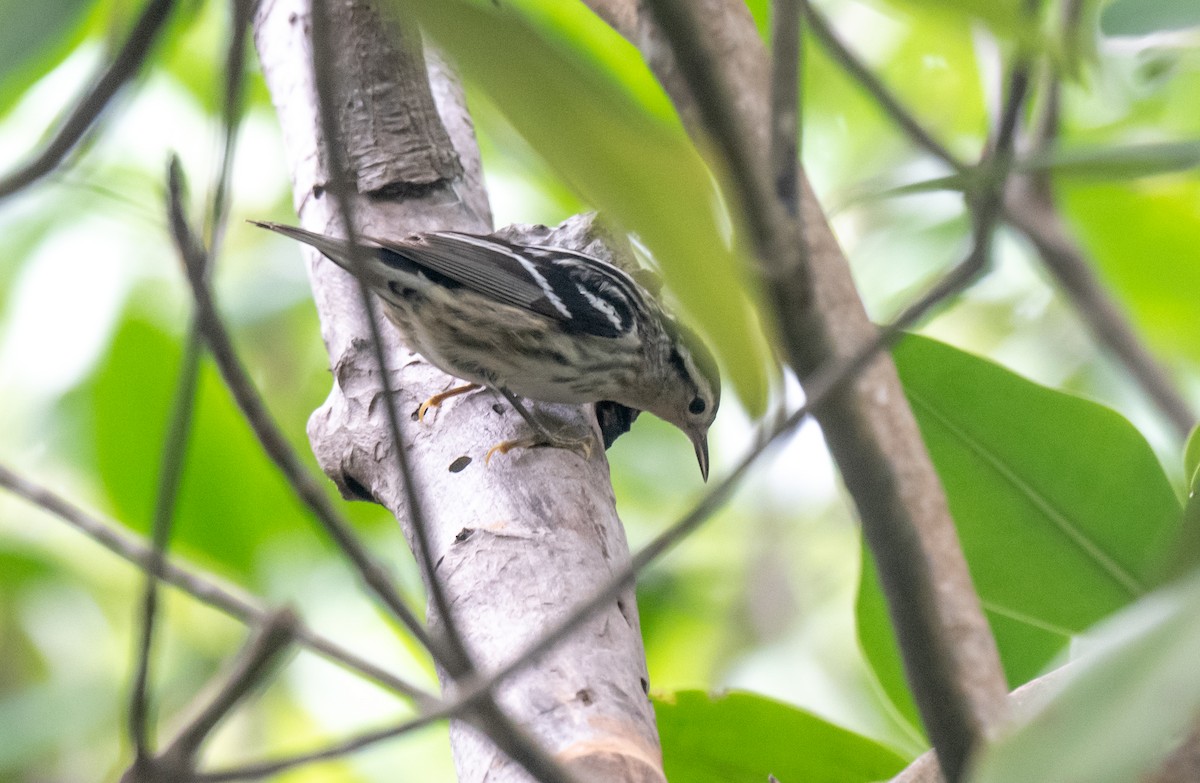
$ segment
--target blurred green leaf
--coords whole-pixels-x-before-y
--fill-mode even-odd
[[[24,2],[20,0],[0,0],[0,72],[0,115],[6,112],[16,101],[27,87],[55,67],[80,42],[92,0],[44,0],[40,2]]]
[[[1196,663],[1200,658],[1200,576],[1194,575],[1185,583],[1148,595],[1096,630],[1094,644],[1081,659],[1071,663],[1067,681],[1051,698],[1043,700],[1015,730],[987,747],[971,780],[975,783],[1008,783],[1012,781],[1087,781],[1091,783],[1124,783],[1140,779],[1172,749],[1171,740],[1185,736],[1200,709],[1200,678],[1196,678]]]
[[[928,9],[950,21],[957,23],[965,20],[982,21],[995,33],[1005,38],[1032,38],[1036,32],[1036,28],[1026,13],[1024,0],[889,0],[890,4],[910,8],[915,11]]]
[[[1075,149],[1057,149],[1048,153],[1036,154],[1019,162],[1016,167],[1018,171],[1049,171],[1059,176],[1100,180],[1129,179],[1191,169],[1200,166],[1200,141],[1190,141]]]
[[[0,734],[0,773],[15,773],[14,777],[5,776],[5,780],[24,780],[32,763],[67,748],[84,748],[88,739],[110,726],[117,717],[114,708],[117,703],[114,683],[53,681],[35,684],[0,698],[0,724],[6,728]]]
[[[633,47],[579,3],[542,3],[524,0],[495,4],[486,0],[395,0],[397,6],[418,16],[423,25],[455,61],[465,77],[481,87],[528,142],[587,201],[641,239],[652,252],[673,292],[711,341],[745,407],[755,416],[765,410],[767,353],[761,331],[746,296],[747,276],[742,260],[728,249],[722,232],[719,200],[708,169],[688,138],[663,91]]]
[[[671,783],[765,783],[769,774],[786,783],[790,781],[809,783],[861,783],[891,778],[905,766],[906,759],[884,746],[802,710],[774,700],[744,692],[733,692],[714,697],[700,691],[682,691],[653,699],[663,751],[664,770]]]
[[[1112,36],[1140,36],[1162,31],[1176,30],[1200,26],[1200,5],[1193,0],[1116,0],[1102,11],[1100,22],[1102,33]]]
[[[191,445],[188,450],[177,508],[173,543],[187,554],[204,553],[205,561],[248,578],[259,552],[278,532],[311,527],[310,521],[299,513],[296,500],[265,456],[209,362],[202,366]],[[143,532],[148,529],[168,409],[180,358],[179,341],[134,315],[122,323],[90,389],[97,469],[120,520]]]
[[[990,362],[926,338],[907,335],[894,351],[894,357],[926,444],[941,478],[977,591],[992,625],[1010,684],[1014,687],[1036,676],[1073,636],[1142,594],[1159,579],[1181,516],[1174,491],[1149,445],[1130,423],[1110,408],[1035,384]],[[860,641],[885,690],[915,726],[916,718],[872,563],[865,555],[858,604]]]
[[[1169,356],[1175,354],[1200,360],[1200,320],[1197,316],[1196,292],[1200,291],[1200,210],[1200,182],[1194,178],[1163,178],[1143,182],[1101,185],[1064,180],[1057,189],[1062,209],[1082,244],[1119,300],[1130,309],[1136,324],[1156,348]]]

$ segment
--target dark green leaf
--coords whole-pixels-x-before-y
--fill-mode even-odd
[[[664,770],[671,783],[764,783],[771,774],[783,782],[824,783],[860,783],[888,779],[904,768],[906,760],[897,753],[865,737],[839,727],[812,714],[783,703],[749,693],[734,692],[714,697],[700,691],[682,691],[653,700],[663,750]]]
[[[686,135],[668,99],[632,45],[579,4],[513,0],[499,4],[483,0],[395,0],[406,13],[416,13],[425,28],[451,56],[465,76],[484,90],[513,126],[565,181],[570,183],[586,201],[641,238],[660,264],[669,287],[711,340],[743,403],[754,414],[765,407],[767,356],[760,330],[746,295],[746,274],[742,261],[725,246],[717,197],[709,171]]]
[[[1103,406],[1037,385],[994,364],[927,338],[908,336],[895,348],[894,356],[921,431],[944,486],[973,579],[996,636],[1010,685],[1017,686],[1039,673],[1072,636],[1138,597],[1158,580],[1180,520],[1180,508],[1173,489],[1145,439],[1126,419]],[[864,561],[858,619],[861,642],[887,693],[915,725],[916,713],[901,674],[899,658],[871,564]]]

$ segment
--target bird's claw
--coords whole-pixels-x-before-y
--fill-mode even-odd
[[[505,454],[514,449],[521,448],[559,448],[573,451],[581,455],[585,461],[591,458],[593,446],[591,438],[575,439],[550,435],[537,434],[531,436],[503,441],[490,449],[485,456],[485,465],[489,464],[492,457],[496,453]]]

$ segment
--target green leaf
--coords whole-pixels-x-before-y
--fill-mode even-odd
[[[977,591],[992,625],[1010,685],[1015,687],[1037,675],[1074,635],[1146,592],[1160,577],[1180,521],[1180,509],[1174,491],[1147,442],[1129,422],[1104,406],[1038,385],[992,363],[927,338],[908,336],[894,349],[894,357],[924,439],[942,481]],[[865,555],[859,600],[859,638],[884,690],[915,726],[917,714],[909,695],[874,570]]]
[[[1196,317],[1196,292],[1200,290],[1200,214],[1200,182],[1193,178],[1158,178],[1144,182],[1100,185],[1064,180],[1057,190],[1063,212],[1087,253],[1095,263],[1108,287],[1130,311],[1137,326],[1159,352],[1200,360],[1200,318]]]
[[[1146,35],[1156,32],[1182,29],[1200,26],[1200,5],[1193,0],[1117,0],[1103,10],[1100,21],[1102,33],[1112,36],[1129,36]]]
[[[1043,701],[1016,729],[986,749],[971,780],[975,783],[1008,783],[1012,781],[1087,781],[1091,783],[1123,783],[1140,779],[1165,757],[1174,741],[1187,733],[1200,707],[1200,678],[1196,678],[1196,663],[1200,658],[1200,575],[1194,575],[1186,582],[1148,595],[1097,630],[1094,645],[1081,659],[1071,663],[1067,681],[1052,698]]]
[[[264,455],[211,364],[206,362],[201,369],[191,441],[185,460],[172,543],[185,553],[246,577],[252,574],[260,548],[279,532],[311,529],[311,521],[298,513],[298,504],[281,477]],[[169,405],[177,378],[180,347],[177,339],[135,315],[123,321],[107,354],[86,393],[90,397],[96,468],[120,521],[144,533],[150,521]]]
[[[642,240],[660,264],[668,286],[711,341],[745,407],[754,415],[765,409],[767,350],[748,297],[746,266],[725,242],[719,198],[706,164],[688,138],[667,97],[633,47],[581,4],[516,0],[499,4],[484,0],[394,0],[402,11],[413,14],[454,60],[465,77],[483,89],[521,135],[582,198]]]
[[[780,702],[745,692],[734,692],[714,697],[700,691],[683,691],[653,699],[663,751],[664,770],[671,783],[764,783],[771,774],[785,783],[792,781],[808,783],[861,783],[891,778],[905,766],[907,759],[872,740],[839,727],[812,714]]]
[[[931,9],[951,21],[959,22],[963,20],[980,21],[986,24],[994,33],[1007,38],[1031,38],[1036,34],[1036,29],[1025,10],[1025,3],[1021,0],[892,0],[892,4],[899,6],[910,6],[915,10]]]

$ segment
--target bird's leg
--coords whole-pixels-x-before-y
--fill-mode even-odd
[[[447,400],[456,396],[481,388],[479,384],[471,383],[467,383],[452,388],[446,391],[434,395],[426,400],[420,405],[417,415],[418,421],[423,422],[424,417],[428,409],[438,407]]]
[[[489,464],[491,456],[497,452],[503,454],[515,448],[551,447],[568,449],[581,454],[585,460],[590,459],[592,448],[591,438],[579,439],[566,438],[552,433],[539,421],[532,414],[513,393],[502,387],[496,388],[510,403],[535,432],[533,436],[504,441],[492,447],[485,456],[485,464]]]

